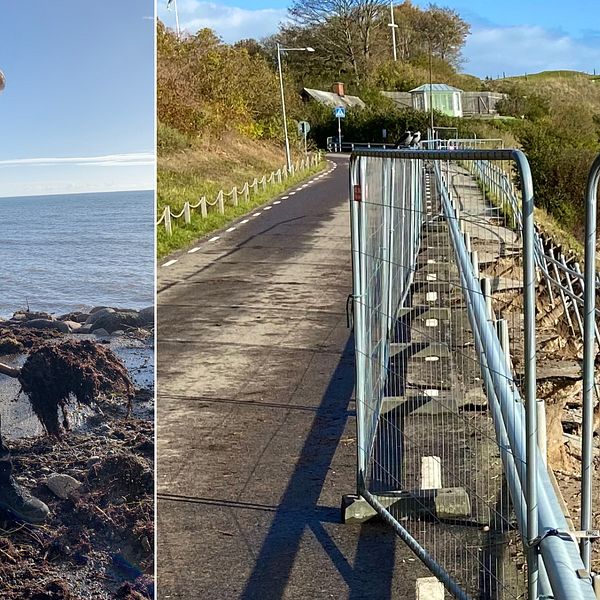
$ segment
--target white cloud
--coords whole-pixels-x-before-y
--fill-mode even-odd
[[[469,37],[464,52],[467,62],[464,66],[465,71],[482,77],[489,76],[496,77],[504,72],[508,75],[518,75],[546,70],[569,69],[589,72],[600,67],[600,46],[590,40],[573,38],[563,33],[553,32],[538,26],[521,26],[505,27],[475,27]]]
[[[287,9],[248,9],[197,0],[179,0],[178,5],[179,20],[181,29],[189,33],[196,33],[199,29],[206,28],[212,29],[228,43],[232,43],[241,39],[248,38],[259,39],[272,34],[278,30],[279,24],[287,19]],[[167,10],[165,4],[160,3],[158,9],[159,18],[169,26],[175,27],[174,10]]]
[[[118,154],[89,157],[69,157],[35,158],[24,158],[18,159],[0,160],[0,166],[47,166],[66,165],[89,166],[114,167],[117,166],[149,166],[154,165],[155,159],[153,153],[131,153],[127,154]]]

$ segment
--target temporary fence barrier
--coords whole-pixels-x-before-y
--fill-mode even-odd
[[[540,268],[539,249],[533,219],[533,188],[526,156],[515,150],[361,150],[352,155],[350,167],[354,319],[356,354],[357,461],[357,496],[343,501],[346,520],[361,520],[376,513],[385,519],[456,598],[522,598],[525,582],[518,567],[526,563],[528,598],[554,597],[558,600],[594,598],[588,560],[584,566],[573,531],[569,530],[557,492],[547,470],[538,418],[544,415],[536,396],[536,266]],[[503,171],[517,170],[518,184],[510,211],[504,214],[482,192],[472,172],[485,163]],[[585,311],[589,328],[590,300]]]

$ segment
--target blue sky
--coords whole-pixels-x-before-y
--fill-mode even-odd
[[[600,23],[597,18],[599,0],[544,0],[513,0],[491,1],[439,0],[437,4],[456,9],[473,27],[466,46],[464,70],[481,77],[529,73],[550,69],[570,69],[600,72]],[[228,43],[246,37],[261,37],[276,32],[278,23],[286,18],[286,8],[292,3],[284,0],[221,0],[214,2],[195,0],[177,0],[181,25],[190,32],[202,27],[213,27]],[[174,12],[165,10],[166,0],[158,0],[158,16],[169,25],[174,26]],[[415,5],[428,6],[428,1],[414,0]]]
[[[21,0],[17,1],[2,0],[0,8],[0,68],[6,75],[6,88],[0,95],[0,197],[93,191],[149,189],[154,187],[154,0]]]

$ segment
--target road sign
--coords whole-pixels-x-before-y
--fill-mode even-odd
[[[334,109],[334,116],[337,118],[345,118],[345,109],[343,106],[339,106]]]
[[[298,129],[299,135],[306,136],[310,130],[310,124],[306,121],[300,121],[298,124]]]

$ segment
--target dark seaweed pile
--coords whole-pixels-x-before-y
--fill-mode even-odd
[[[48,344],[40,345],[31,352],[22,368],[19,378],[22,388],[29,398],[33,410],[48,434],[59,437],[69,426],[66,414],[66,408],[72,396],[80,403],[88,405],[98,401],[99,397],[117,395],[128,399],[128,408],[134,393],[134,387],[126,368],[114,353],[104,346],[89,340],[80,341],[68,340],[57,344]],[[59,423],[58,411],[59,407],[63,415],[63,424]]]

